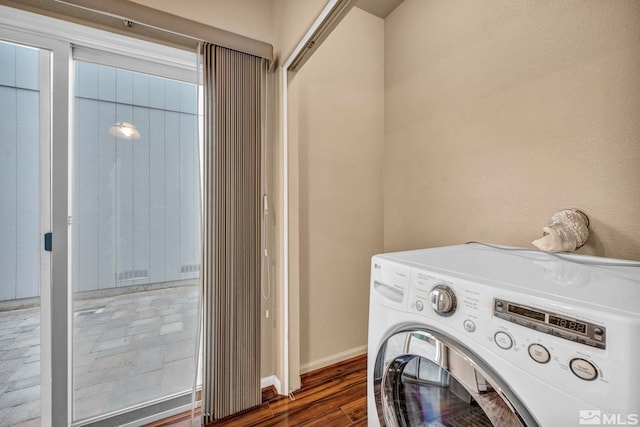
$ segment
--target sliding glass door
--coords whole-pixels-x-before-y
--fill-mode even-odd
[[[50,229],[49,152],[49,88],[50,56],[48,51],[23,45],[0,41],[0,153],[0,425],[40,425],[42,402],[46,403],[48,392],[46,379],[48,370],[42,363],[42,348],[47,339],[46,332],[48,313],[49,256],[44,246],[44,236]]]
[[[195,84],[103,64],[77,60],[75,64],[72,180],[73,385],[74,420],[81,421],[181,395],[192,390],[196,366],[195,353],[199,288],[199,233],[200,221],[197,128],[197,88]]]
[[[178,50],[0,6],[0,237],[0,425],[42,426],[59,425],[134,425],[190,408],[197,364],[200,253],[200,195],[196,69],[196,53]]]

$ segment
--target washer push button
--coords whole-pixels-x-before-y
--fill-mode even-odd
[[[592,381],[598,378],[598,372],[596,367],[590,362],[584,359],[580,358],[575,358],[570,361],[570,368],[573,373],[579,378],[588,381]]]
[[[505,350],[511,349],[513,346],[513,340],[509,334],[503,331],[499,331],[494,334],[494,339],[496,344],[501,348]]]
[[[549,362],[550,358],[550,353],[545,347],[540,344],[535,343],[530,345],[528,349],[528,352],[531,358],[535,361],[542,364]]]
[[[474,332],[476,328],[476,326],[474,322],[470,319],[466,319],[465,321],[464,319],[463,325],[464,329],[468,332]]]

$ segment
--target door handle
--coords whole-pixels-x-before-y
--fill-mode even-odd
[[[52,251],[52,233],[50,232],[44,234],[44,250],[50,252]]]

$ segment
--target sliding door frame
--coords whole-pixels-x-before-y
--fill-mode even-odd
[[[40,297],[41,315],[41,423],[42,427],[68,425],[70,420],[70,371],[69,366],[70,343],[68,339],[70,324],[67,257],[68,178],[67,173],[68,158],[69,76],[69,62],[71,58],[71,50],[68,43],[15,29],[6,22],[10,19],[3,15],[0,21],[0,40],[41,49],[40,60],[46,60],[48,55],[48,76],[41,73],[41,83],[47,83],[41,88],[40,117],[41,139],[40,143],[41,229],[52,232],[52,250],[49,257],[41,248],[41,293]]]
[[[48,113],[40,115],[40,163],[39,167],[40,179],[40,226],[41,236],[51,231],[52,218],[51,211],[52,196],[51,191],[51,158],[52,152],[51,148],[52,122],[51,118],[52,102],[51,79],[52,55],[50,51],[40,50],[40,100],[39,111]],[[40,322],[41,326],[40,341],[41,355],[40,359],[41,369],[41,388],[40,401],[41,413],[50,414],[52,410],[51,396],[52,392],[51,382],[42,380],[51,378],[51,329],[41,325],[51,325],[51,296],[52,270],[51,253],[45,250],[44,244],[40,248]],[[41,421],[41,426],[48,427],[50,423]]]
[[[283,150],[282,154],[283,174],[283,184],[282,188],[283,198],[283,230],[282,234],[283,244],[283,289],[282,293],[283,323],[281,332],[283,337],[283,394],[289,394],[300,388],[300,333],[298,325],[300,321],[299,280],[299,260],[297,255],[299,247],[298,198],[295,194],[298,190],[298,178],[297,139],[289,136],[296,131],[296,120],[290,120],[289,113],[290,96],[295,97],[289,90],[290,80],[294,79],[296,74],[358,1],[354,0],[328,0],[326,5],[282,66],[281,83],[282,117]]]
[[[72,383],[71,372],[71,332],[72,318],[69,267],[71,259],[69,255],[69,181],[68,168],[69,164],[70,92],[71,48],[67,43],[57,42],[53,50],[52,73],[52,87],[56,88],[52,93],[52,116],[52,154],[51,158],[52,196],[52,247],[51,262],[52,266],[51,299],[51,338],[50,357],[52,370],[51,375],[51,387],[58,392],[52,394],[50,401],[52,405],[52,426],[70,425],[72,418],[71,413]]]

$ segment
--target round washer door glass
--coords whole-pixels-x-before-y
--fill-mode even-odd
[[[383,426],[419,427],[492,426],[509,427],[536,426],[535,422],[525,411],[519,401],[514,405],[515,396],[506,396],[504,392],[509,390],[496,375],[480,367],[484,365],[475,360],[469,351],[432,333],[420,331],[398,333],[386,341],[379,353],[376,367],[374,387],[379,419]]]

